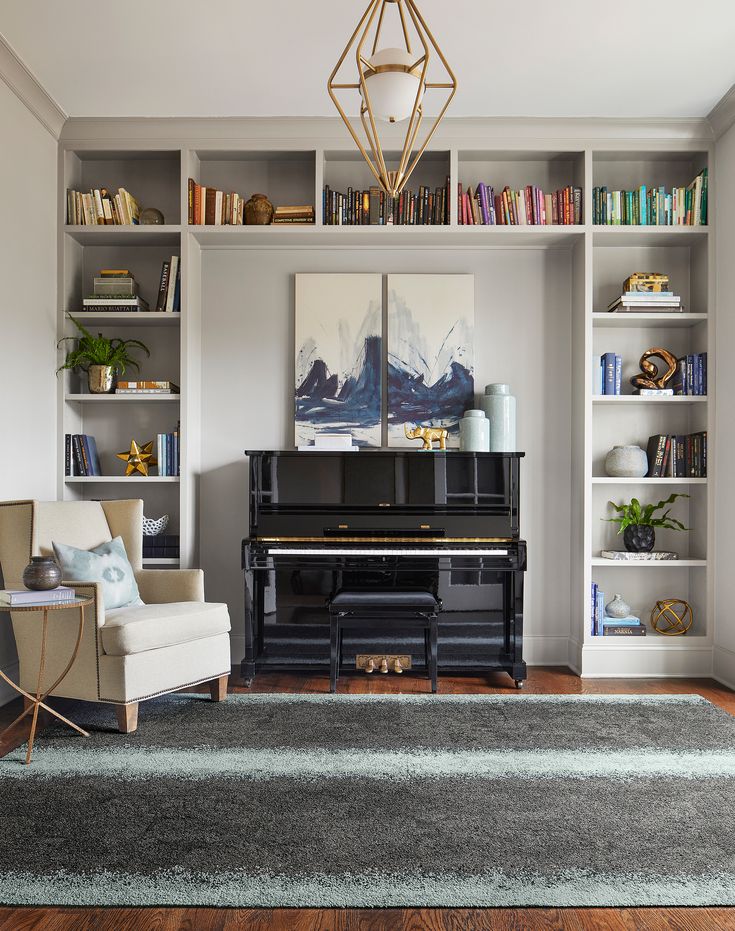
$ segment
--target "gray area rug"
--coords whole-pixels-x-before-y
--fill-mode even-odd
[[[40,737],[31,767],[21,766],[22,749],[0,761],[0,903],[17,905],[308,906],[556,906],[735,905],[735,719],[698,696],[347,696],[247,694],[213,705],[203,696],[171,696],[144,704],[139,732],[126,736],[113,731],[109,709],[91,706],[79,722],[93,733],[89,741],[52,725]]]

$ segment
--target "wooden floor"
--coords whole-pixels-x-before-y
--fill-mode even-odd
[[[0,908],[0,931],[139,931],[331,931],[532,931],[701,931],[734,931],[735,909],[637,908],[613,909],[410,909],[383,910],[333,909],[138,909]],[[582,680],[562,668],[531,668],[525,692],[540,694],[587,694],[616,693],[661,694],[697,693],[735,715],[735,693],[708,679],[634,680]],[[428,682],[419,676],[344,676],[340,681],[340,691],[353,693],[426,692]],[[327,677],[271,673],[258,676],[252,691],[324,692],[328,689]],[[496,678],[441,678],[440,692],[467,694],[510,692],[508,678],[499,674]],[[0,746],[0,756],[25,739],[22,731]],[[10,721],[18,712],[16,702],[0,710],[0,721]],[[230,691],[245,690],[234,672]],[[142,705],[140,726],[145,728],[145,709]],[[42,735],[38,747],[42,753]]]

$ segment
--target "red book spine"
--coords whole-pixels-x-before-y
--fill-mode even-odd
[[[461,181],[458,185],[458,198],[457,202],[458,224],[460,225],[464,225],[463,204],[463,194]]]
[[[532,189],[530,185],[527,185],[525,189],[525,198],[527,219],[527,223],[531,225],[535,223],[536,221],[534,213],[532,197]]]
[[[194,190],[194,196],[193,223],[195,225],[202,225],[201,197],[202,193],[202,187],[196,182]]]

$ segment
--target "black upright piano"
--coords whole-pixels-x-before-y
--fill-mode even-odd
[[[441,599],[438,646],[439,672],[455,673],[505,670],[520,688],[527,674],[523,656],[523,583],[526,566],[526,544],[519,534],[519,477],[521,453],[484,453],[365,449],[351,452],[248,451],[250,476],[250,530],[241,548],[245,582],[245,655],[241,666],[246,684],[263,668],[327,672],[329,667],[329,631],[328,598],[341,588],[387,587],[428,589]],[[349,669],[358,654],[386,651],[410,655],[416,668],[424,664],[423,638],[413,629],[402,629],[399,622],[386,638],[385,626],[344,636],[342,668]]]

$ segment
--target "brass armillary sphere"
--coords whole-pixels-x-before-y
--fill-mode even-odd
[[[396,197],[405,185],[438,126],[457,88],[456,79],[413,0],[372,0],[328,79],[328,91],[342,119],[380,186],[390,196]],[[392,123],[408,121],[397,168],[389,170],[376,123],[380,120]],[[419,143],[421,127],[424,119],[424,96],[429,89],[445,92],[446,98],[438,114],[430,124],[423,141]],[[379,42],[386,23],[386,10],[389,6],[398,19],[404,48],[380,47]],[[364,143],[339,101],[336,91],[358,91],[360,121],[364,135]],[[357,78],[338,80],[338,75],[351,51],[355,54]],[[429,78],[429,67],[440,73]]]

